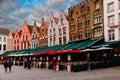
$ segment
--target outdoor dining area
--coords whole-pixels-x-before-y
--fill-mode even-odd
[[[60,50],[56,51],[52,50],[43,52],[39,52],[31,55],[17,56],[8,56],[13,60],[14,64],[15,65],[20,66],[24,66],[24,59],[28,59],[30,60],[32,65],[31,66],[31,67],[42,68],[50,69],[55,69],[56,71],[63,70],[69,71],[71,72],[75,72],[87,70],[91,70],[101,68],[111,67],[112,66],[113,52],[113,48],[105,47],[100,47],[102,48],[92,49],[76,50]],[[54,59],[55,58],[57,62],[55,63],[56,67],[54,68],[53,63],[52,63]],[[2,56],[1,59],[2,61]]]
[[[102,68],[104,68],[116,66],[120,66],[120,62],[119,64],[120,58],[120,52],[119,45],[115,45],[119,43],[117,42],[110,43],[108,42],[100,42],[104,39],[100,39],[96,40],[88,40],[73,42],[69,43],[65,45],[53,46],[51,47],[39,48],[27,50],[9,51],[4,53],[3,55],[0,55],[0,64],[3,64],[3,60],[6,58],[11,58],[13,61],[15,66],[25,66],[25,63],[24,63],[26,59],[30,61],[31,62],[30,67],[40,68],[41,69],[43,68],[48,69],[52,69],[57,71],[64,70],[71,72],[75,72],[88,70],[92,70]]]

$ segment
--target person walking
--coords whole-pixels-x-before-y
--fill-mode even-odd
[[[13,62],[10,58],[8,61],[8,66],[10,73],[11,71],[12,67],[13,63]]]
[[[103,55],[103,60],[104,68],[107,68],[107,54],[105,52]]]
[[[54,56],[53,62],[52,60],[53,69],[56,70],[57,64],[57,60]]]
[[[5,71],[6,72],[7,72],[8,62],[7,64],[7,59],[5,59],[3,63]]]

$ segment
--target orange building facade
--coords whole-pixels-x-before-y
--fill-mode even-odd
[[[48,47],[48,30],[49,22],[43,20],[45,19],[43,17],[42,20],[39,32],[40,32],[39,39],[40,43],[39,41],[39,47]]]

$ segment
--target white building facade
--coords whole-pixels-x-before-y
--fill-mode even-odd
[[[9,35],[9,30],[5,29],[1,29],[0,27],[0,54],[3,54],[6,50],[7,39],[8,33]]]
[[[119,41],[120,39],[120,0],[104,0],[104,4],[103,2],[104,8],[104,32],[105,34],[104,33],[105,40],[106,42],[113,41]]]

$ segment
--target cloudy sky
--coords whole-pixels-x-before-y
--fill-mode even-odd
[[[81,2],[81,0],[0,0],[0,27],[5,28],[7,28],[11,30],[20,29],[22,29],[24,20],[26,20],[28,24],[33,24],[34,19],[36,21],[38,26],[40,26],[41,18],[43,17],[46,19],[44,20],[49,20],[51,12],[53,12],[55,16],[58,16],[59,13],[62,8],[67,14],[68,8],[70,8],[72,6]]]

